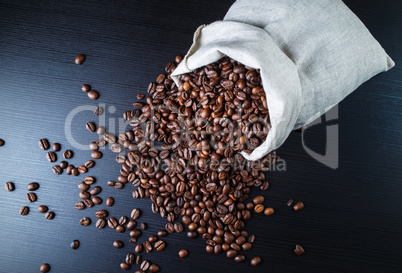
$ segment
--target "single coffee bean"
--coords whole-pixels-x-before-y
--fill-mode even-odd
[[[117,248],[122,248],[124,245],[122,241],[114,241],[113,244],[114,247]]]
[[[84,62],[86,58],[87,57],[83,54],[78,54],[75,58],[75,63],[78,65],[82,65]]]
[[[40,268],[40,272],[45,273],[50,271],[50,265],[46,263],[45,263],[41,265]]]
[[[103,210],[98,210],[95,214],[96,217],[100,219],[103,219],[107,217],[108,213],[107,211]]]
[[[45,218],[49,220],[53,219],[55,217],[55,213],[53,212],[48,212],[45,214]]]
[[[96,181],[96,179],[95,178],[91,176],[87,176],[86,178],[85,176],[84,182],[85,184],[90,185],[94,184]]]
[[[293,210],[295,211],[299,211],[303,209],[304,207],[304,203],[302,202],[298,202],[293,206]]]
[[[146,230],[147,228],[147,224],[145,223],[141,223],[141,225],[140,225],[142,229],[142,230]]]
[[[78,176],[79,174],[79,172],[77,168],[73,168],[71,171],[71,174],[74,176]]]
[[[235,262],[240,263],[246,262],[245,261],[246,259],[244,255],[237,255],[235,258]]]
[[[101,229],[105,227],[106,223],[107,222],[103,219],[98,219],[96,223],[96,228]]]
[[[182,224],[177,222],[174,224],[174,229],[176,233],[180,233],[183,232],[184,228]]]
[[[253,202],[256,206],[258,204],[262,204],[264,201],[264,196],[257,196],[253,198]]]
[[[124,188],[124,183],[118,182],[116,182],[114,186],[116,189],[120,189]]]
[[[102,198],[101,198],[97,196],[93,196],[95,197],[92,197],[91,201],[92,199],[92,201],[95,205],[99,205],[103,202]]]
[[[68,166],[68,162],[66,161],[61,161],[59,165],[61,169],[66,169]]]
[[[71,175],[73,169],[75,168],[74,165],[68,165],[66,169],[66,173],[67,175]]]
[[[25,206],[23,206],[22,208],[21,206],[20,212],[19,210],[20,215],[27,215],[29,212],[29,207]]]
[[[269,208],[265,208],[264,213],[264,214],[268,216],[274,214],[274,209],[271,207],[267,207]]]
[[[257,204],[254,208],[254,210],[256,213],[260,213],[263,212],[264,208],[265,207],[261,204]]]
[[[106,142],[111,143],[111,144],[116,142],[116,136],[115,136],[112,134],[108,132],[107,131],[104,135],[104,140],[105,138]]]
[[[90,90],[87,94],[89,98],[93,100],[97,100],[99,97],[100,96],[98,92],[94,90]]]
[[[89,145],[90,150],[94,151],[98,151],[99,149],[99,147],[97,143],[95,142],[91,142]]]
[[[248,239],[248,240],[250,243],[254,243],[255,239],[255,235],[251,235]]]
[[[166,230],[159,230],[157,234],[158,237],[166,237],[167,235],[167,234]]]
[[[129,270],[130,269],[130,265],[124,262],[123,261],[120,265],[121,269],[125,271]]]
[[[134,229],[130,231],[130,236],[136,238],[140,237],[142,234],[141,230],[137,229]]]
[[[180,253],[178,253],[180,258],[184,258],[188,256],[189,252],[188,254],[188,250],[184,249],[183,249],[178,252]]]
[[[38,211],[41,213],[46,213],[48,211],[48,207],[43,205],[41,205],[38,207]]]
[[[290,207],[293,203],[294,202],[293,199],[289,199],[287,202],[287,206]]]
[[[300,256],[305,254],[305,250],[304,249],[301,245],[297,244],[295,247],[294,252],[297,256]]]
[[[106,200],[106,205],[110,207],[111,206],[113,206],[114,202],[114,198],[112,197],[108,197]]]
[[[55,152],[57,152],[61,150],[61,144],[57,143],[54,143],[52,146],[52,150]]]
[[[125,225],[128,219],[126,216],[121,216],[118,221],[119,223],[119,225]]]
[[[124,233],[125,231],[125,230],[124,226],[120,225],[119,224],[116,228],[116,231],[120,233]]]
[[[148,270],[149,270],[150,273],[160,272],[158,271],[160,271],[160,267],[159,266],[155,264],[151,264]]]
[[[235,258],[237,255],[237,251],[232,249],[228,250],[226,254],[228,258]]]
[[[137,99],[140,100],[144,99],[145,97],[145,95],[143,94],[137,94]]]
[[[144,245],[140,244],[136,246],[134,251],[135,251],[136,254],[138,254],[142,252],[143,250],[143,246]]]
[[[73,249],[78,249],[80,245],[80,241],[79,240],[75,240],[70,243],[70,247]]]
[[[188,231],[187,236],[188,238],[192,239],[196,239],[198,237],[198,233],[194,231]]]
[[[79,196],[80,198],[86,200],[84,199],[89,199],[90,198],[90,194],[86,191],[81,191],[79,194]]]
[[[102,191],[102,188],[100,186],[96,186],[92,188],[89,192],[92,196],[97,195]]]
[[[86,124],[86,129],[91,132],[95,132],[97,128],[96,127],[96,126],[94,122],[89,122],[87,123]]]
[[[88,84],[84,84],[81,86],[81,90],[84,92],[89,92],[91,90],[91,86]]]
[[[109,218],[107,222],[109,227],[112,229],[114,229],[118,226],[118,222],[115,218],[111,217],[112,218]]]
[[[251,266],[258,266],[261,262],[261,258],[257,256],[253,258],[252,257],[251,263],[250,261]]]
[[[98,151],[94,151],[91,153],[91,157],[94,159],[101,159],[103,155],[102,152]]]
[[[140,269],[144,271],[147,271],[148,270],[150,266],[150,262],[148,260],[144,260],[144,262],[143,260],[140,266]]]
[[[9,192],[14,190],[15,188],[14,183],[10,182],[6,182],[5,185],[4,184],[6,190],[9,191]]]
[[[30,192],[26,194],[26,197],[27,201],[31,203],[36,201],[37,199],[37,197],[35,193],[31,192]]]
[[[128,230],[132,230],[135,229],[136,225],[137,225],[136,221],[132,220],[129,220],[127,223],[126,227]]]
[[[39,146],[42,150],[46,150],[50,148],[50,145],[48,140],[46,139],[40,139],[39,142]]]
[[[91,221],[90,218],[86,217],[82,218],[80,221],[80,225],[82,226],[86,226],[90,225]]]
[[[85,199],[84,202],[85,206],[89,208],[94,206],[94,204],[92,200],[90,199]]]
[[[86,207],[84,203],[85,202],[80,201],[75,203],[75,207],[77,210],[81,210],[85,208]]]
[[[53,162],[57,161],[57,156],[54,152],[50,151],[49,151],[46,156],[46,157],[49,162]]]
[[[106,128],[103,126],[99,126],[97,130],[96,131],[98,135],[104,135],[106,131]]]
[[[164,249],[166,245],[164,241],[160,240],[156,242],[155,245],[155,249],[158,251],[160,251]]]
[[[243,250],[245,250],[246,251],[251,249],[252,248],[252,244],[249,242],[247,242],[242,245]]]
[[[82,165],[77,168],[77,169],[79,173],[86,173],[87,172],[87,168],[84,166]]]
[[[85,162],[85,167],[89,169],[94,167],[95,163],[94,161],[90,160],[89,160]]]
[[[94,110],[94,114],[98,116],[102,115],[104,113],[104,109],[102,107],[98,107]]]
[[[37,191],[35,190],[39,189],[39,183],[33,182],[29,183],[27,186],[27,190],[32,191]]]
[[[130,265],[134,264],[135,260],[135,255],[132,253],[128,253],[126,256],[126,263]]]
[[[131,218],[135,220],[138,219],[141,213],[142,212],[138,209],[133,209],[131,213]]]
[[[74,153],[70,150],[66,150],[65,152],[64,150],[63,156],[65,159],[69,159],[72,158],[73,154]]]
[[[58,175],[62,174],[63,170],[59,165],[54,165],[52,168],[53,172],[57,175]]]
[[[90,185],[86,184],[84,181],[82,182],[79,184],[78,183],[78,188],[82,191],[87,191],[90,187]]]
[[[149,241],[145,241],[143,244],[144,248],[145,249],[147,253],[151,252],[153,248],[152,247],[151,243]]]

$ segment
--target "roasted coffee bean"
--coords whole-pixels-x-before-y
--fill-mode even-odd
[[[159,266],[155,264],[151,264],[148,270],[149,270],[150,273],[160,272],[158,271],[160,271],[160,267]]]
[[[81,210],[85,208],[86,207],[84,203],[85,202],[80,201],[75,203],[75,207],[77,210]]]
[[[102,191],[102,188],[100,186],[96,186],[92,188],[91,189],[89,192],[92,196],[97,195]]]
[[[252,257],[251,263],[250,261],[251,266],[258,266],[261,262],[261,258],[257,256],[253,258]]]
[[[254,207],[254,210],[256,213],[260,213],[264,211],[264,206],[262,204],[258,204]]]
[[[102,107],[98,107],[94,110],[94,114],[98,116],[102,115],[104,113],[104,109]]]
[[[135,251],[136,254],[138,254],[142,252],[143,250],[143,246],[144,245],[140,244],[136,246],[134,251]]]
[[[288,207],[292,206],[293,202],[294,202],[293,199],[290,199],[287,201],[287,205]]]
[[[183,249],[178,252],[180,253],[178,253],[180,258],[184,258],[188,256],[189,252],[188,254],[188,250],[184,249]]]
[[[182,224],[177,222],[174,224],[174,229],[176,233],[180,233],[183,232],[184,229]]]
[[[120,268],[125,271],[129,270],[131,268],[130,265],[124,262],[120,263]]]
[[[61,150],[61,145],[58,143],[54,143],[52,146],[52,150],[55,152],[57,152]]]
[[[148,270],[150,266],[150,262],[146,260],[142,261],[142,262],[140,266],[140,269],[144,271],[147,271]]]
[[[91,157],[94,159],[101,159],[103,155],[102,152],[98,151],[94,151],[91,153]]]
[[[125,231],[125,230],[124,226],[120,225],[119,224],[116,228],[116,231],[120,233],[124,233]]]
[[[298,202],[293,206],[293,210],[295,211],[299,211],[303,209],[304,207],[304,203],[302,202]]]
[[[67,175],[71,175],[73,169],[75,168],[74,165],[68,165],[66,169],[66,173]]]
[[[297,256],[300,256],[305,254],[305,250],[304,249],[301,245],[297,244],[295,247],[294,252]]]
[[[48,207],[44,205],[40,205],[38,208],[38,211],[41,213],[46,213],[48,211]]]
[[[141,213],[142,212],[138,209],[133,209],[131,213],[131,218],[135,220],[138,219]]]
[[[5,143],[3,139],[0,139],[0,148],[2,145],[3,147]]]
[[[108,132],[107,131],[104,135],[104,140],[105,138],[106,142],[111,143],[111,144],[116,142],[116,136],[115,136],[112,134]]]
[[[130,236],[136,238],[140,237],[142,234],[141,230],[137,229],[134,229],[130,231]]]
[[[126,225],[126,227],[128,230],[132,230],[136,228],[135,227],[137,226],[137,223],[133,220],[129,220]]]
[[[79,174],[79,172],[77,168],[73,168],[71,171],[71,174],[74,176],[78,176]]]
[[[116,189],[120,189],[124,188],[124,183],[118,182],[116,182],[114,186]]]
[[[86,129],[91,132],[95,132],[97,128],[96,127],[96,126],[94,122],[89,122],[87,123],[86,124]]]
[[[187,234],[187,237],[191,239],[196,239],[198,236],[197,232],[193,231],[189,231]]]
[[[47,152],[46,157],[47,161],[51,162],[55,162],[57,159],[57,155],[53,152]]]
[[[122,248],[124,245],[122,241],[117,241],[119,240],[113,242],[113,246],[116,248]]]
[[[264,203],[264,196],[257,196],[253,198],[253,202],[255,205]]]
[[[50,271],[50,265],[46,263],[45,263],[41,265],[40,268],[40,272],[45,273]]]
[[[102,198],[101,198],[97,196],[93,196],[91,200],[92,200],[92,202],[96,205],[100,205],[102,202],[103,201]]]
[[[89,218],[85,217],[80,220],[80,225],[82,226],[86,226],[90,225],[91,221]]]
[[[78,184],[78,188],[82,191],[87,191],[90,187],[90,185],[89,185],[84,182],[80,182],[82,183]]]
[[[106,128],[103,126],[99,126],[96,131],[97,134],[100,135],[104,135],[106,131]]]
[[[149,241],[145,241],[143,244],[144,248],[145,249],[147,253],[151,252],[153,248],[152,247],[151,243]]]
[[[66,161],[61,161],[59,165],[61,169],[66,169],[68,166],[68,162]]]
[[[64,150],[63,156],[65,159],[69,159],[72,158],[73,154],[74,153],[70,150],[66,150],[65,152]]]
[[[143,94],[137,94],[137,99],[140,100],[144,99],[145,97],[145,95]]]
[[[106,205],[109,206],[113,206],[114,204],[114,198],[112,197],[108,197],[106,200]]]
[[[130,265],[134,264],[135,260],[135,255],[132,253],[128,253],[126,256],[126,263]]]
[[[52,168],[53,172],[57,175],[58,175],[62,174],[63,170],[59,165],[54,165]]]
[[[110,148],[113,153],[120,153],[122,150],[122,148],[119,144],[115,143],[113,144],[112,144]]]
[[[82,65],[84,62],[86,58],[87,57],[83,54],[78,54],[75,58],[75,63],[78,65]]]
[[[246,259],[244,255],[237,255],[235,258],[235,262],[240,263],[246,262],[245,261]]]
[[[140,225],[142,230],[146,230],[147,228],[147,224],[145,223],[141,223],[141,225]]]
[[[228,250],[226,254],[228,258],[233,258],[237,256],[237,251],[235,250],[232,249]]]
[[[45,218],[49,220],[53,219],[55,217],[55,213],[53,212],[48,212],[45,214]]]
[[[95,227],[101,229],[105,227],[106,223],[107,222],[103,219],[98,219],[95,225],[97,226]]]
[[[50,148],[50,145],[48,140],[46,139],[40,139],[39,142],[39,146],[42,150],[46,150]]]
[[[91,90],[91,86],[87,84],[83,84],[81,87],[81,90],[84,92],[89,92]]]
[[[70,247],[73,249],[78,249],[80,245],[80,241],[79,240],[75,240],[70,243]]]
[[[114,229],[118,226],[118,222],[115,218],[111,217],[112,218],[109,218],[107,222],[109,227],[113,229]]]
[[[96,217],[100,219],[103,219],[107,217],[108,216],[108,212],[104,210],[98,210],[95,214]]]
[[[250,243],[254,243],[255,239],[255,235],[251,235],[248,239],[248,240]]]
[[[167,234],[166,230],[159,230],[157,234],[158,237],[166,237],[167,235]]]
[[[95,164],[95,162],[91,160],[89,160],[85,162],[85,167],[89,169],[89,168],[93,168]]]
[[[97,100],[99,97],[100,96],[98,92],[94,90],[90,90],[87,94],[89,98],[93,100]]]
[[[86,173],[88,171],[86,167],[82,165],[77,168],[77,169],[79,173]]]
[[[9,191],[9,192],[14,190],[15,188],[14,183],[10,182],[6,182],[5,185],[4,184],[6,190]]]
[[[249,242],[247,242],[242,245],[243,250],[245,250],[246,251],[251,249],[252,248],[252,244]]]
[[[269,208],[265,208],[264,213],[264,214],[268,216],[274,214],[274,209],[271,207],[267,207]]]
[[[85,206],[89,208],[94,206],[94,204],[92,200],[90,199],[85,199],[84,202]]]
[[[84,199],[89,199],[90,198],[90,194],[86,191],[81,191],[79,194],[79,196],[80,198],[86,200]]]
[[[94,184],[96,181],[96,179],[95,178],[91,176],[87,176],[86,178],[85,176],[84,182],[85,184],[90,185]]]
[[[26,194],[26,197],[27,201],[31,203],[36,201],[37,199],[37,197],[35,193],[31,192],[30,192]]]
[[[21,206],[20,212],[19,210],[20,215],[27,215],[29,212],[29,207],[25,206],[23,206],[22,208]]]
[[[39,189],[40,185],[39,184],[35,182],[32,182],[27,185],[27,190],[30,191],[37,191],[35,190]],[[9,183],[11,183],[10,181]]]

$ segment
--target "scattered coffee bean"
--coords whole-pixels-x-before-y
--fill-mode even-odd
[[[59,165],[61,169],[66,169],[68,166],[68,162],[66,161],[61,161]]]
[[[135,228],[137,225],[136,221],[132,220],[130,220],[128,221],[126,226],[128,230],[132,230],[135,229]]]
[[[75,203],[75,207],[77,210],[81,210],[85,208],[86,207],[84,203],[85,202],[80,201]]]
[[[20,215],[27,215],[29,212],[29,207],[25,206],[23,206],[22,208],[21,206],[20,212],[19,210]]]
[[[264,214],[268,216],[274,214],[274,209],[271,207],[266,208],[264,210]]]
[[[10,192],[14,190],[15,188],[14,183],[10,182],[6,182],[5,185],[4,184],[6,190]]]
[[[89,145],[90,150],[94,151],[98,151],[99,149],[99,147],[97,143],[95,142],[91,142]]]
[[[92,200],[90,199],[85,199],[84,202],[85,206],[89,208],[94,206],[94,204]]]
[[[96,217],[100,219],[103,219],[107,217],[108,216],[108,212],[104,210],[98,210],[95,214]]]
[[[166,230],[159,230],[157,234],[158,237],[166,237],[167,235],[167,234]]]
[[[123,261],[120,265],[121,269],[125,271],[129,270],[130,269],[130,265],[124,262]]]
[[[70,243],[70,247],[73,249],[78,249],[80,245],[80,241],[79,240],[75,240]]]
[[[145,241],[143,244],[144,248],[145,249],[147,253],[151,252],[153,248],[150,242],[149,241]]]
[[[136,254],[138,254],[142,252],[143,251],[143,247],[142,244],[140,244],[136,246],[134,251],[135,251]]]
[[[88,84],[84,84],[81,86],[81,90],[84,92],[89,92],[91,90],[91,86]]]
[[[93,100],[97,100],[99,97],[100,96],[98,92],[94,90],[90,90],[87,94],[89,98]]]
[[[155,245],[155,249],[158,251],[160,251],[164,249],[166,245],[164,241],[162,240],[160,240],[156,242]]]
[[[57,161],[57,156],[54,152],[50,151],[49,151],[46,156],[46,157],[49,162],[53,162]]]
[[[137,255],[136,260],[136,264],[139,265],[141,264],[142,260],[142,256],[141,255]]]
[[[93,196],[91,200],[92,200],[92,201],[95,205],[99,205],[103,202],[102,198],[101,198],[97,196]]]
[[[297,256],[300,256],[305,254],[305,250],[304,249],[301,245],[297,244],[295,247],[294,252]]]
[[[73,168],[71,171],[71,174],[74,176],[78,176],[79,174],[79,172],[77,168]]]
[[[111,217],[112,218],[109,218],[107,222],[108,222],[108,226],[112,229],[114,229],[118,226],[118,222],[115,218]]]
[[[106,223],[107,222],[103,219],[98,219],[95,225],[96,225],[96,228],[101,229],[105,227]]]
[[[78,65],[82,65],[84,62],[86,58],[87,57],[83,54],[78,54],[75,59],[75,63]]]
[[[45,263],[41,265],[40,268],[40,272],[45,273],[50,271],[50,265],[46,263]]]
[[[237,255],[235,258],[235,262],[240,263],[246,262],[245,261],[246,259],[244,255]]]
[[[89,160],[85,162],[85,167],[89,169],[94,167],[95,163],[94,161],[90,160]]]
[[[299,211],[303,209],[304,207],[304,203],[302,202],[298,202],[293,206],[293,210],[295,211]]]
[[[140,100],[144,99],[145,97],[145,95],[143,94],[137,94],[137,99]]]
[[[64,150],[63,156],[65,159],[69,159],[72,158],[73,154],[74,153],[70,150],[66,150],[65,152]]]
[[[253,198],[253,202],[255,205],[264,203],[264,196],[257,196]]]
[[[116,231],[120,233],[124,233],[125,231],[125,230],[124,226],[120,225],[119,224],[116,228]]]
[[[102,152],[98,151],[94,151],[91,153],[91,157],[94,159],[101,159],[103,155]]]
[[[142,230],[146,230],[147,228],[147,224],[145,223],[141,223],[141,225],[140,225]]]
[[[38,208],[38,211],[41,213],[46,213],[48,211],[48,207],[44,205],[40,205]]]
[[[184,258],[188,256],[189,252],[188,254],[188,250],[184,249],[183,249],[178,252],[180,253],[178,253],[180,258]]]
[[[96,131],[98,135],[104,135],[106,131],[105,127],[103,126],[99,126],[97,130]]]
[[[79,173],[83,173],[82,174],[87,172],[88,171],[86,167],[82,165],[77,168],[77,169]]]
[[[124,245],[122,241],[114,241],[113,244],[114,247],[117,248],[122,248]]]
[[[102,107],[98,107],[94,110],[94,114],[98,116],[102,115],[104,113],[104,109]]]
[[[86,217],[82,218],[80,221],[80,225],[82,226],[86,226],[90,225],[91,221],[90,218]]]
[[[87,123],[86,124],[86,129],[91,132],[95,132],[97,128],[96,129],[96,124],[93,122],[89,122]]]
[[[102,188],[100,186],[96,186],[92,188],[89,193],[93,196],[96,195],[98,195],[102,190]]]
[[[144,262],[143,260],[140,266],[140,269],[144,271],[147,271],[148,270],[150,266],[150,262],[148,260],[144,260]]]
[[[53,172],[57,175],[58,175],[62,174],[63,170],[59,165],[54,165],[52,168]]]
[[[55,152],[57,152],[61,150],[61,145],[58,143],[54,143],[52,146],[52,150]]]
[[[261,262],[261,258],[257,256],[253,258],[252,257],[251,263],[250,261],[251,266],[258,266]]]
[[[49,220],[53,219],[55,217],[55,213],[53,212],[48,212],[45,214],[45,218]]]
[[[130,237],[138,238],[139,237],[142,235],[142,231],[138,229],[134,229],[130,231]]]
[[[151,264],[148,270],[149,270],[150,273],[160,272],[158,271],[160,271],[160,267],[159,266],[155,264]]]
[[[84,182],[85,184],[90,185],[94,184],[96,181],[96,179],[95,178],[91,176],[87,176],[86,178],[85,176]]]
[[[135,220],[139,218],[141,211],[138,209],[133,209],[131,213],[131,218]]]
[[[119,223],[119,225],[125,225],[127,222],[128,218],[125,216],[121,216],[118,221]]]
[[[40,139],[39,142],[39,146],[42,150],[46,150],[50,148],[50,145],[48,140],[46,139]]]
[[[132,253],[128,253],[126,256],[126,263],[130,265],[134,264],[135,260],[135,255]]]
[[[109,207],[114,205],[114,198],[112,197],[108,197],[106,200],[106,205],[109,206]]]
[[[37,191],[35,190],[39,189],[39,184],[35,182],[32,182],[27,185],[27,190],[30,191]]]
[[[36,201],[37,199],[37,197],[35,193],[31,192],[30,192],[26,194],[26,198],[28,202],[32,203]]]

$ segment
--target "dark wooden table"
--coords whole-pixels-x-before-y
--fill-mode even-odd
[[[40,265],[45,262],[52,264],[51,272],[121,272],[119,265],[133,249],[127,233],[121,234],[108,228],[99,231],[95,226],[81,227],[78,220],[86,215],[94,220],[95,209],[76,210],[73,205],[78,199],[78,184],[85,176],[54,175],[43,151],[38,148],[38,140],[44,137],[62,144],[62,149],[73,149],[76,153],[70,162],[78,166],[88,159],[91,152],[75,148],[65,135],[66,118],[75,110],[79,112],[72,120],[72,136],[80,145],[98,139],[84,128],[88,120],[99,122],[91,111],[78,111],[83,107],[104,104],[106,126],[116,126],[124,110],[130,109],[138,93],[145,93],[147,86],[178,53],[184,55],[191,44],[193,32],[199,25],[221,19],[233,1],[99,1],[38,1],[0,0],[0,136],[6,143],[0,150],[0,182],[13,181],[17,188],[12,192],[0,191],[0,272],[39,272]],[[206,254],[204,241],[186,239],[185,233],[169,235],[166,239],[168,246],[163,252],[144,254],[145,258],[160,265],[163,272],[357,272],[402,272],[401,248],[402,240],[402,111],[402,70],[399,66],[402,62],[402,2],[393,0],[372,1],[346,0],[346,4],[358,15],[398,65],[389,72],[376,76],[339,104],[338,118],[330,123],[339,127],[339,167],[334,170],[313,159],[303,147],[300,133],[294,132],[277,152],[286,162],[286,172],[276,171],[266,176],[272,187],[264,193],[266,204],[274,207],[277,213],[270,217],[255,214],[245,228],[257,237],[254,247],[247,255],[248,259],[258,254],[264,260],[260,267],[252,268],[249,263],[237,264],[222,255]],[[108,209],[112,216],[128,215],[135,206],[143,210],[141,220],[150,224],[141,241],[165,226],[165,221],[150,211],[150,200],[132,200],[132,185],[120,191],[105,186],[106,181],[116,179],[120,169],[112,153],[105,151],[105,155],[88,174],[96,177],[99,185],[103,186],[102,199],[115,196],[115,206]],[[326,141],[326,122],[306,130],[304,136],[306,145],[316,152],[324,153]],[[28,204],[25,197],[28,182],[39,182],[38,201],[29,205],[32,212],[25,216],[18,215],[20,207]],[[102,94],[98,102],[91,101],[80,89],[81,83],[89,83]],[[289,198],[304,201],[306,208],[297,214],[285,205]],[[43,203],[57,214],[51,222],[36,210]],[[306,248],[306,256],[294,256],[293,247],[297,242]],[[77,53],[86,53],[87,59],[83,66],[74,65],[74,59]],[[185,259],[178,259],[177,251],[186,247],[191,254]],[[115,239],[127,242],[123,249],[114,249],[111,244]],[[75,239],[82,241],[79,250],[70,250],[70,242]],[[253,195],[262,193],[255,188]]]

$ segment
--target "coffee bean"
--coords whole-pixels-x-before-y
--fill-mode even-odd
[[[47,160],[50,162],[55,162],[57,160],[57,156],[54,152],[50,151],[49,151],[46,156]]]
[[[78,249],[80,245],[80,241],[79,240],[75,240],[71,242],[70,247],[73,249]]]
[[[48,211],[48,207],[43,205],[41,205],[38,207],[38,211],[41,213],[46,213]]]
[[[124,184],[120,182],[115,182],[114,188],[115,186],[116,189],[120,189],[124,188]]]
[[[85,184],[90,185],[91,185],[96,182],[96,179],[95,178],[91,176],[87,176],[86,178],[85,176],[84,182]]]
[[[289,199],[287,202],[287,206],[290,207],[293,203],[294,202],[293,199]]]
[[[66,161],[61,161],[59,165],[62,169],[66,169],[68,166],[68,162]]]
[[[39,146],[42,150],[46,150],[50,148],[50,145],[48,140],[46,139],[40,139],[39,142]]]
[[[88,171],[86,167],[82,165],[77,168],[77,169],[79,173],[86,173]]]
[[[6,182],[5,185],[4,184],[6,190],[9,191],[9,192],[14,190],[15,188],[14,183],[10,182]]]
[[[52,150],[55,152],[57,152],[61,150],[61,145],[58,143],[54,143],[52,146]]]
[[[77,210],[81,210],[85,208],[86,207],[84,203],[85,202],[80,201],[75,203],[75,207]]]
[[[298,202],[293,206],[293,210],[295,211],[299,211],[303,209],[304,207],[304,203],[302,202]]]
[[[245,250],[246,251],[251,249],[252,248],[252,244],[249,242],[247,242],[242,245],[243,250]]]
[[[94,114],[98,116],[102,115],[104,113],[104,109],[102,107],[98,107],[94,110]]]
[[[150,262],[146,260],[142,261],[142,262],[140,266],[140,269],[144,271],[147,271],[148,270],[150,266]]]
[[[100,96],[98,92],[94,90],[90,90],[87,94],[89,98],[93,100],[97,100],[99,97]]]
[[[106,130],[104,126],[99,126],[96,131],[98,135],[102,135],[105,134]]]
[[[71,171],[71,174],[74,176],[78,176],[79,174],[79,172],[77,168],[73,168]]]
[[[95,164],[95,162],[91,160],[89,160],[85,162],[85,167],[89,169],[89,168],[93,168]]]
[[[31,192],[30,192],[26,194],[26,197],[27,201],[31,203],[36,201],[37,199],[37,197],[35,193]]]
[[[248,240],[250,243],[254,243],[255,239],[255,235],[251,235]]]
[[[90,194],[86,191],[81,191],[79,194],[79,196],[80,198],[86,200],[84,199],[89,199],[90,198]]]
[[[103,155],[102,152],[98,151],[94,151],[91,153],[91,157],[94,159],[101,159]]]
[[[112,218],[109,218],[107,222],[109,227],[113,229],[114,229],[118,226],[118,222],[115,218],[111,217]]]
[[[130,269],[130,265],[124,262],[123,261],[120,265],[121,269],[125,271],[129,270]]]
[[[153,248],[152,247],[151,243],[149,241],[145,241],[143,244],[144,248],[145,249],[147,253],[151,252]]]
[[[96,217],[100,219],[103,219],[107,217],[108,213],[107,211],[103,210],[98,210],[95,214]]]
[[[55,217],[55,213],[53,212],[48,212],[45,214],[45,218],[49,220],[53,219]]]
[[[82,65],[84,62],[86,58],[87,57],[83,54],[78,54],[75,59],[75,63],[78,65]]]
[[[136,238],[140,237],[142,234],[141,230],[137,229],[134,229],[130,231],[130,236]]]
[[[114,202],[114,198],[112,197],[108,197],[106,200],[106,205],[109,206],[113,206]]]
[[[78,188],[82,191],[87,191],[90,187],[90,185],[86,184],[84,181],[82,182],[79,184],[78,183]]]
[[[262,204],[258,204],[254,207],[254,210],[256,213],[260,213],[264,211],[264,206]]]
[[[124,233],[125,231],[125,230],[124,226],[120,225],[119,224],[116,228],[116,231],[120,233]]]
[[[63,170],[59,165],[54,165],[52,168],[53,172],[57,175],[58,175],[62,174]]]
[[[86,226],[90,225],[91,221],[90,218],[85,217],[80,220],[80,225],[82,226]]]
[[[304,249],[301,245],[297,244],[295,247],[294,252],[297,256],[300,256],[305,254],[305,250]]]
[[[258,204],[262,204],[264,201],[264,196],[257,196],[253,198],[253,202],[256,206]]]
[[[74,165],[68,165],[66,168],[66,173],[67,175],[71,175],[73,169],[75,168]]]
[[[69,159],[72,158],[73,154],[74,153],[70,150],[66,150],[65,152],[64,150],[63,156],[65,159]]]
[[[164,249],[166,245],[164,241],[160,240],[156,242],[155,245],[155,249],[158,251],[160,251]]]
[[[232,249],[231,249],[229,250],[228,250],[226,254],[228,258],[235,258],[237,255],[237,251],[236,251]]]
[[[252,257],[251,263],[250,261],[251,266],[258,266],[261,262],[261,258],[257,256],[253,258]]]
[[[96,223],[96,228],[101,229],[105,227],[106,223],[107,222],[103,219],[98,219]]]
[[[84,84],[81,86],[81,90],[84,92],[89,92],[91,90],[91,86],[88,84]]]
[[[25,206],[23,206],[22,208],[21,206],[20,212],[19,210],[20,215],[27,215],[29,212],[29,207]]]
[[[85,206],[89,208],[94,206],[94,204],[92,200],[90,199],[85,199],[84,202]]]
[[[198,237],[197,232],[193,231],[189,231],[187,234],[187,237],[191,239],[196,239]]]
[[[97,196],[93,196],[91,200],[92,200],[92,201],[95,205],[99,205],[103,202],[102,198],[101,198]]]
[[[138,219],[141,213],[142,212],[138,209],[133,209],[131,213],[131,218],[135,220]]]
[[[2,145],[3,147],[5,143],[3,139],[0,139],[0,148]]]
[[[122,241],[114,241],[113,244],[114,247],[117,248],[122,248],[124,245]]]
[[[159,230],[157,234],[158,237],[166,237],[167,235],[167,234],[166,230]]]
[[[149,270],[150,273],[160,272],[158,271],[160,271],[160,267],[159,266],[155,264],[151,264],[148,270]]]
[[[104,140],[105,138],[106,142],[111,143],[111,144],[116,142],[116,136],[115,136],[112,134],[108,132],[107,131],[104,135]]]
[[[188,250],[184,249],[183,249],[178,252],[180,253],[178,253],[180,258],[184,258],[188,256],[189,252],[188,254]]]
[[[136,225],[137,225],[136,221],[132,220],[130,220],[128,221],[126,226],[128,230],[132,230],[135,229]]]
[[[147,228],[147,224],[145,223],[141,223],[141,225],[140,225],[142,229],[142,230],[146,230]]]
[[[126,263],[130,265],[134,264],[135,260],[135,255],[132,253],[128,253],[126,256]]]
[[[136,246],[134,251],[135,251],[136,254],[138,254],[142,252],[143,250],[143,246],[144,245],[140,244]]]
[[[180,233],[183,232],[183,228],[184,229],[182,224],[177,222],[174,224],[174,229],[176,233]]]
[[[244,255],[237,255],[235,258],[235,262],[240,263],[246,262],[245,261],[246,259]]]
[[[264,213],[264,214],[268,216],[274,214],[274,209],[271,207],[267,207],[269,208],[265,208]]]
[[[96,195],[98,195],[102,190],[102,188],[98,186],[96,186],[92,188],[89,193],[93,196]]]
[[[145,97],[145,95],[143,94],[137,94],[137,99],[140,100],[144,99]]]
[[[94,122],[89,122],[87,123],[86,124],[86,129],[91,132],[95,132],[97,128],[96,127],[96,126]]]
[[[45,263],[41,265],[40,268],[40,272],[45,273],[50,271],[50,265],[46,263]]]

